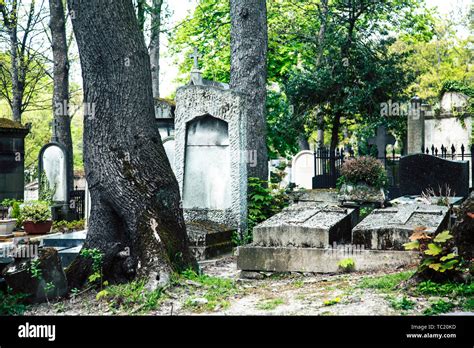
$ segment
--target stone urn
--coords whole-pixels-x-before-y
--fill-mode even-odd
[[[8,236],[12,235],[12,233],[16,225],[17,220],[15,219],[1,219],[0,222],[0,236]]]

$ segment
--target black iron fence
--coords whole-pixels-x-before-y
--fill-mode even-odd
[[[338,180],[341,175],[341,167],[345,160],[355,156],[354,152],[350,149],[343,149],[339,148],[332,151],[330,149],[322,147],[317,149],[314,153],[314,165],[315,171],[313,179],[313,189],[328,188],[335,188]],[[439,148],[433,145],[422,150],[423,153],[449,160],[458,161],[470,161],[471,190],[474,186],[474,144],[467,146],[463,144],[457,149],[454,145],[448,146],[441,145]],[[384,165],[387,172],[388,182],[388,190],[390,198],[399,196],[399,161],[401,156],[397,154],[394,149],[388,153],[385,151],[384,157],[377,157]]]
[[[76,190],[70,191],[70,208],[76,220],[84,219],[85,215],[85,190],[77,190],[77,187]]]

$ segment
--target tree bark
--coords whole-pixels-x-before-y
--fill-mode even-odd
[[[125,282],[137,277],[146,280],[150,289],[167,282],[171,271],[197,266],[190,252],[180,201],[178,185],[166,156],[155,120],[151,81],[150,61],[143,36],[139,29],[131,0],[104,0],[98,1],[68,0],[70,10],[74,11],[73,27],[78,45],[82,69],[85,101],[93,112],[85,115],[84,134],[84,163],[91,196],[91,214],[84,248],[98,248],[103,254],[103,273],[105,278],[113,282]],[[90,271],[90,260],[81,257],[76,259],[67,271],[70,288],[82,285]]]
[[[336,112],[332,123],[331,138],[330,149],[333,153],[335,151],[339,143],[339,132],[341,120],[342,115],[338,112]]]
[[[66,34],[65,17],[63,2],[62,0],[49,0],[50,16],[50,24],[53,58],[54,63],[53,74],[53,81],[54,85],[53,94],[53,105],[55,128],[54,126],[55,133],[52,138],[66,148],[66,172],[68,192],[68,201],[69,199],[69,191],[73,189],[74,183],[73,154],[73,148],[70,125],[71,121],[68,109],[69,101],[69,69],[68,50]]]
[[[150,60],[151,68],[152,80],[153,98],[160,98],[159,82],[160,72],[160,40],[161,18],[161,11],[163,3],[163,0],[153,0],[152,8],[151,21],[151,28],[150,51]]]
[[[246,95],[246,104],[245,111],[247,118],[247,151],[257,154],[257,166],[248,166],[248,176],[268,181],[268,156],[266,142],[266,92],[268,39],[267,28],[266,0],[230,0],[231,26],[231,69],[230,84],[232,88]]]
[[[18,45],[18,0],[13,0],[12,5],[12,10],[10,14],[9,24],[8,33],[9,31],[10,47],[11,70],[12,82],[12,110],[13,120],[17,122],[21,122],[22,107],[23,91],[22,84],[19,78],[19,70]]]

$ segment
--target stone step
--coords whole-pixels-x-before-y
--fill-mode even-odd
[[[419,262],[419,252],[403,251],[365,250],[355,250],[351,253],[345,252],[341,250],[317,248],[264,247],[249,245],[238,248],[237,266],[238,270],[249,271],[290,272],[336,273],[339,269],[339,261],[350,258],[355,262],[355,270],[360,271],[375,271],[389,269],[393,270],[399,267],[413,265]]]
[[[79,231],[77,232],[67,233],[59,235],[47,236],[42,239],[42,245],[46,247],[69,247],[69,248],[78,246],[82,246],[85,240],[87,231]]]
[[[65,268],[69,266],[79,254],[82,248],[82,245],[70,248],[65,248],[61,250],[59,250],[59,256],[60,256],[63,268]]]

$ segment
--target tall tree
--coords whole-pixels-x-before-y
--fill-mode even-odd
[[[248,167],[248,177],[257,177],[263,180],[268,180],[268,157],[266,141],[266,95],[268,39],[267,28],[267,9],[265,0],[230,0],[231,29],[231,61],[230,84],[232,88],[244,94],[246,98],[246,104],[245,111],[246,115],[247,143],[246,149],[250,153],[256,154],[256,165]]]
[[[74,14],[72,21],[81,60],[85,102],[96,112],[85,115],[84,136],[84,158],[86,175],[91,195],[91,212],[88,234],[83,248],[98,248],[103,254],[103,270],[105,278],[116,282],[127,281],[135,277],[145,278],[151,288],[167,280],[170,272],[179,268],[193,267],[195,262],[188,248],[188,241],[181,207],[178,185],[166,156],[155,121],[151,81],[150,61],[143,37],[138,25],[131,0],[104,0],[98,1],[68,0],[69,8]],[[67,272],[70,287],[82,285],[91,269],[90,261],[80,256],[69,268]]]
[[[70,190],[73,189],[74,182],[73,155],[73,146],[71,134],[71,119],[69,113],[69,69],[68,48],[66,34],[66,24],[63,0],[49,0],[50,16],[50,21],[49,25],[51,33],[51,38],[53,57],[53,80],[54,84],[53,95],[53,107],[55,127],[53,129],[53,139],[64,146],[66,150],[67,186]]]
[[[0,2],[0,6],[1,22],[0,31],[2,35],[6,36],[9,47],[9,66],[0,65],[0,78],[2,86],[1,95],[5,97],[12,111],[14,121],[21,122],[21,115],[32,102],[35,92],[44,87],[40,82],[48,75],[43,65],[44,60],[42,48],[35,45],[34,41],[38,34],[42,32],[41,23],[44,17],[43,2],[37,4],[35,0],[30,0],[29,2],[18,0],[5,0]],[[25,15],[20,15],[20,10],[25,7]]]
[[[153,0],[151,11],[151,35],[149,49],[150,59],[152,78],[152,83],[153,95],[156,99],[160,97],[160,85],[159,81],[160,73],[160,41],[161,19],[161,14],[162,10],[163,0]]]

